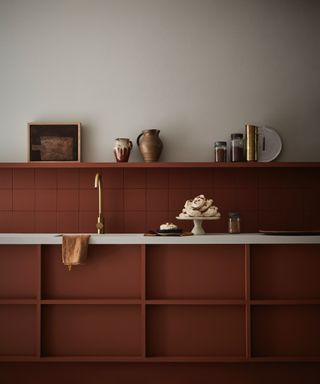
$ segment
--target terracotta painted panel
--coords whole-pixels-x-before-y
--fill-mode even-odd
[[[48,305],[42,307],[42,320],[43,324],[42,343],[42,352],[44,356],[88,356],[92,355],[97,356],[138,356],[141,354],[140,345],[140,306],[130,305],[61,305]]]
[[[62,263],[61,258],[61,246],[43,246],[42,267],[42,284],[43,298],[57,299],[94,298],[114,299],[115,298],[140,298],[140,246],[126,245],[90,246],[89,248],[87,261],[84,265],[74,266],[70,272]]]
[[[237,299],[244,298],[244,293],[245,283],[244,276],[245,272],[244,265],[244,247],[240,245],[231,245],[227,246],[219,245],[155,245],[147,247],[147,297],[150,299]]]
[[[38,279],[37,270],[37,246],[28,245],[0,245],[0,299],[29,299],[36,298],[37,292],[37,283]]]
[[[251,316],[252,332],[252,350],[254,356],[296,356],[300,357],[309,356],[320,356],[320,330],[319,326],[320,318],[320,306],[311,306],[306,305],[302,306],[257,306],[253,307]]]
[[[251,284],[252,294],[252,298],[257,299],[320,299],[320,281],[319,277],[320,261],[319,246],[315,245],[256,245],[251,247],[251,266],[252,280]]]
[[[147,311],[147,356],[244,356],[245,352],[245,314],[244,307],[238,306],[193,306],[181,305],[177,306],[171,305],[164,306],[148,306]]]
[[[36,307],[31,305],[0,305],[0,356],[12,356],[16,355],[25,356],[30,356],[35,355],[36,351]]]

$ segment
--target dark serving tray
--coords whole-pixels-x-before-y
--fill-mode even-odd
[[[320,235],[320,230],[259,230],[259,234],[260,233],[268,235],[278,235],[297,236],[313,236]]]

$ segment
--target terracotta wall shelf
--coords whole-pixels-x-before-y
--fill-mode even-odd
[[[24,162],[4,163],[0,163],[0,168],[11,168],[15,169],[24,168],[73,168],[77,169],[86,168],[161,168],[316,168],[320,167],[320,162],[242,162],[238,163],[228,162],[224,163],[206,162],[151,162],[153,163],[137,162],[120,163],[110,162],[82,162],[78,163],[58,162],[46,163],[48,162]]]

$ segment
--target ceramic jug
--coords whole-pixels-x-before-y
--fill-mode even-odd
[[[115,145],[113,151],[115,157],[117,162],[128,162],[128,161],[133,144],[132,143],[129,138],[117,138],[115,141]]]
[[[163,145],[161,140],[159,137],[160,130],[154,129],[148,130],[143,130],[141,134],[137,138],[137,144],[145,162],[154,162],[158,160],[162,151]]]

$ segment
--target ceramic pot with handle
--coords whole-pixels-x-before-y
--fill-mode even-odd
[[[117,138],[115,141],[115,145],[113,151],[115,157],[117,162],[128,162],[128,161],[133,144],[132,143],[129,138]]]
[[[159,137],[160,130],[154,129],[148,130],[143,130],[141,134],[137,138],[137,144],[141,154],[145,162],[154,162],[158,161],[162,151],[163,145],[161,140]]]

